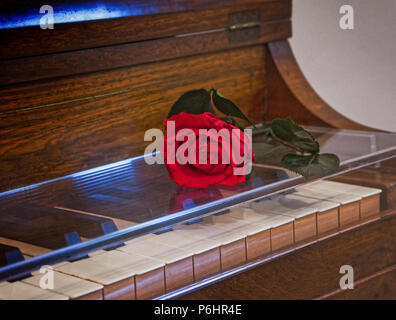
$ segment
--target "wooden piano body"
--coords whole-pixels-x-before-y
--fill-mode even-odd
[[[196,88],[218,88],[239,105],[254,122],[258,123],[280,117],[290,116],[299,124],[354,130],[372,130],[342,116],[323,101],[310,86],[298,66],[287,39],[292,35],[291,0],[143,1],[128,0],[128,6],[139,8],[139,12],[120,18],[55,24],[54,29],[42,30],[37,26],[0,30],[2,42],[0,52],[0,192],[36,184],[84,170],[142,155],[147,142],[142,139],[148,128],[161,128],[171,105],[185,91]],[[92,289],[84,298],[154,298],[160,296],[171,298],[204,299],[396,298],[396,222],[395,201],[396,164],[393,159],[381,164],[336,177],[338,181],[382,189],[380,211],[377,197],[372,198],[374,209],[367,218],[358,213],[359,218],[344,226],[338,222],[333,232],[315,234],[301,242],[296,241],[295,229],[291,229],[292,241],[278,250],[274,247],[257,259],[231,264],[232,268],[220,268],[207,283],[195,275],[188,281],[177,280],[162,291],[152,285],[161,274],[137,276],[133,282],[123,279],[108,286],[86,281],[83,285]],[[37,204],[53,210],[54,206],[62,207],[58,190],[44,187]],[[355,274],[355,290],[341,290],[339,285],[341,265],[353,265]],[[88,210],[76,207],[73,212],[78,216]],[[2,245],[12,245],[1,232]],[[0,213],[6,218],[8,207],[3,206]],[[118,227],[123,227],[122,220],[113,219]],[[139,284],[145,294],[137,295]],[[359,200],[354,206],[359,209],[362,204]],[[86,238],[91,237],[88,229]]]

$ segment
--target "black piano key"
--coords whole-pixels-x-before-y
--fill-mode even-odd
[[[157,231],[153,233],[157,235],[158,235],[168,232],[173,231],[173,228],[171,227],[165,227],[160,229]]]
[[[24,260],[24,257],[19,249],[19,248],[0,243],[0,267],[1,267],[15,263]],[[22,279],[31,275],[29,272],[23,274],[16,277],[10,278],[9,281],[14,281]]]
[[[111,220],[101,223],[101,226],[104,234],[108,234],[118,230],[118,228],[117,228],[112,220]],[[106,250],[112,250],[119,247],[124,245],[125,244],[121,241],[118,241],[103,248]]]
[[[0,266],[4,266],[13,263],[24,260],[24,258],[21,252],[18,248],[4,244],[0,244]]]
[[[196,207],[195,203],[194,203],[193,199],[189,198],[186,199],[182,201],[182,206],[184,210],[192,209],[192,208]],[[195,223],[202,222],[203,220],[203,218],[195,218],[197,219],[193,219],[187,222],[186,221],[186,225],[190,225]]]
[[[78,233],[76,232],[70,232],[65,234],[66,245],[69,246],[80,243],[82,242],[80,237]],[[80,254],[74,255],[69,258],[69,261],[75,261],[83,258],[87,258],[88,256],[87,254],[81,253]]]

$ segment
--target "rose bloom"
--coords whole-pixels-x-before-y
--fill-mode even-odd
[[[207,112],[199,115],[182,112],[164,121],[167,129],[167,133],[164,141],[163,154],[166,167],[169,173],[169,177],[175,181],[179,186],[193,188],[206,188],[212,185],[219,185],[232,186],[246,181],[245,169],[247,160],[254,160],[254,156],[251,149],[251,137],[236,127],[221,120],[211,113]],[[207,141],[206,145],[199,138],[199,129],[214,129],[216,133],[208,131],[204,137]],[[231,139],[237,139],[236,144],[240,149],[232,150],[233,143]],[[178,160],[178,154],[183,156],[187,160],[185,164]],[[170,131],[170,121],[174,121],[174,136]],[[188,152],[188,145],[195,150],[195,155]],[[234,169],[238,168],[244,173],[236,175]],[[180,134],[185,137],[182,139],[176,139]],[[191,129],[184,136],[186,129]],[[236,157],[238,150],[240,159]],[[227,133],[228,139],[223,136]],[[207,158],[202,160],[202,155]],[[239,136],[234,130],[238,130]],[[206,147],[206,153],[204,149]]]

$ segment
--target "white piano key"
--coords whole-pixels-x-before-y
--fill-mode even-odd
[[[219,227],[213,219],[204,218],[202,222],[198,222],[190,225],[180,225],[173,228],[176,230],[184,230],[190,234],[193,237],[205,239],[219,243],[221,268],[223,271],[242,264],[246,262],[246,244],[245,239],[246,235],[242,232],[235,230],[235,226],[228,228]],[[201,241],[198,238],[197,241]]]
[[[150,258],[146,256],[128,254],[117,250],[113,250],[107,252],[89,257],[89,258],[66,264],[56,269],[58,271],[78,277],[104,285],[103,294],[104,292],[104,299],[142,299],[147,299],[164,294],[165,290],[164,268],[165,264],[161,261]]]
[[[166,290],[170,291],[189,284],[193,282],[194,280],[193,253],[186,251],[186,250],[170,246],[153,240],[155,236],[140,242],[137,238],[135,242],[131,241],[125,246],[118,248],[117,250],[130,254],[137,254],[161,261],[165,264],[165,276]]]
[[[133,276],[137,274],[145,273],[164,266],[163,262],[139,255],[131,255],[116,250],[112,250],[98,255],[92,256],[88,258],[65,264],[55,270],[82,278],[87,280],[91,280],[103,285],[109,285]]]
[[[208,239],[219,243],[219,245],[225,245],[244,238],[245,236],[244,234],[237,231],[233,231],[229,229],[219,228],[213,221],[207,220],[205,217],[204,221],[195,223],[190,225],[179,225],[174,227],[175,230],[184,230],[188,232],[192,237],[199,238]]]
[[[171,263],[193,256],[188,251],[182,250],[178,248],[162,244],[153,240],[153,238],[146,239],[142,242],[138,237],[135,241],[129,241],[127,245],[117,248],[117,250],[127,253],[132,254],[137,254],[150,257],[151,258],[159,260],[165,263]]]
[[[193,236],[186,230],[174,230],[157,235],[151,239],[153,242],[169,245],[169,246],[181,249],[189,253],[192,257],[194,279],[197,281],[220,272],[221,268],[220,261],[220,249],[221,243]]]
[[[255,210],[251,208],[243,207],[236,207],[230,210],[232,211],[228,215],[233,218],[243,222],[249,224],[249,228],[256,226],[261,230],[265,230],[277,227],[283,224],[291,222],[294,220],[292,217],[286,217],[278,213],[267,211],[269,210]]]
[[[192,225],[184,226],[186,225],[178,226],[176,230],[186,230],[193,236],[198,236],[209,240],[220,241],[222,245],[244,238],[248,235],[279,226],[293,221],[293,217],[288,217],[274,213],[257,213],[252,210],[245,208],[239,208],[237,207],[230,210],[230,212],[220,215],[214,215],[204,218],[202,222],[196,223]]]
[[[265,199],[260,201],[252,202],[251,204],[251,208],[259,212],[263,212],[267,211],[281,214],[290,216],[296,218],[301,218],[308,215],[314,214],[317,212],[322,212],[330,210],[338,207],[340,205],[338,203],[312,198],[303,197],[296,194],[291,194],[276,196],[269,199]]]
[[[361,218],[361,205],[363,198],[362,196],[346,192],[345,190],[332,188],[323,188],[317,187],[322,184],[315,183],[304,186],[297,187],[296,195],[323,200],[339,203],[340,204],[339,213],[339,227],[343,228],[349,226],[354,223],[357,223]]]
[[[338,203],[344,205],[360,201],[363,197],[349,193],[335,192],[331,190],[325,190],[317,188],[308,185],[296,188],[296,192],[293,194],[297,195],[315,199]]]
[[[373,196],[381,193],[382,191],[381,189],[361,186],[343,183],[331,181],[324,180],[318,181],[309,185],[320,190],[329,190],[332,192],[336,192],[343,193],[343,192],[352,194],[357,195],[363,198]]]
[[[288,247],[294,243],[294,224],[295,218],[290,216],[284,215],[266,210],[255,210],[243,208],[239,210],[232,210],[231,216],[246,220],[250,222],[250,224],[247,230],[249,232],[246,239],[248,259],[256,258],[260,255],[266,254],[270,251],[274,252]],[[268,248],[268,236],[270,241],[270,248]],[[263,248],[267,245],[267,249]]]
[[[130,243],[135,243],[139,241],[144,241],[149,240],[156,237],[156,235],[154,234],[145,234],[147,235],[140,236],[131,240],[128,240],[124,242],[126,246],[127,245]]]
[[[199,254],[212,249],[219,247],[220,243],[215,241],[210,240],[192,236],[188,230],[179,229],[156,235],[150,239],[157,243],[162,243],[172,247],[179,248],[186,251],[191,254]]]
[[[254,210],[258,212],[269,212],[278,213],[283,215],[287,215],[292,217],[299,218],[316,213],[318,210],[314,207],[310,206],[307,202],[291,196],[280,195],[282,196],[277,196],[270,199],[265,199],[260,201],[252,202],[250,207]]]
[[[4,285],[0,286],[0,300],[66,300],[70,299],[67,296],[56,293],[49,290],[42,289],[29,284],[17,281],[18,282],[7,283]]]
[[[53,289],[47,289],[62,295],[67,296],[72,299],[76,299],[81,297],[98,291],[103,289],[103,285],[98,284],[90,281],[85,280],[55,271],[54,271],[53,275],[54,275],[53,281],[54,287]],[[36,287],[40,287],[40,281],[44,274],[40,274],[21,280],[21,281],[28,284],[32,285]]]
[[[234,208],[228,213],[222,215],[216,216],[211,216],[204,219],[211,220],[211,222],[219,228],[223,228],[227,230],[232,230],[244,234],[245,236],[280,226],[280,225],[289,223],[295,220],[291,217],[286,217],[282,215],[272,212],[256,212],[253,210],[246,208],[243,207],[239,208]]]

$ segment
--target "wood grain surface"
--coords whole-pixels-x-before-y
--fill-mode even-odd
[[[338,290],[333,293],[324,297],[324,299],[339,300],[385,300],[395,300],[396,284],[396,266],[394,266],[380,271],[373,275],[360,280],[355,284],[353,290]]]
[[[281,20],[261,25],[259,29],[260,34],[256,40],[242,37],[242,41],[230,41],[230,31],[220,31],[186,37],[174,37],[148,41],[115,45],[83,50],[66,52],[49,55],[21,58],[14,61],[0,60],[0,85],[8,85],[23,82],[75,75],[84,73],[95,72],[159,61],[213,52],[267,42],[290,37],[291,33],[291,20]]]
[[[42,30],[39,26],[0,30],[0,36],[2,43],[0,50],[0,60],[29,56],[32,56],[99,47],[163,38],[167,38],[177,35],[204,31],[228,27],[230,13],[243,12],[249,10],[259,10],[261,22],[288,19],[291,15],[291,0],[224,0],[222,1],[177,1],[177,5],[170,1],[135,1],[138,8],[136,15],[113,19],[107,19],[69,23],[57,23],[54,29]],[[26,3],[25,8],[32,4]],[[133,1],[128,1],[131,6]]]
[[[0,89],[0,104],[4,113],[0,114],[0,178],[0,191],[61,176],[70,173],[142,154],[147,143],[143,141],[144,132],[151,128],[162,128],[162,123],[172,105],[181,94],[189,89],[217,87],[222,93],[232,99],[256,122],[262,121],[264,114],[265,81],[264,48],[259,46],[238,49],[212,54],[110,71],[100,74],[91,74],[82,76],[32,84],[28,87],[20,86]]]

